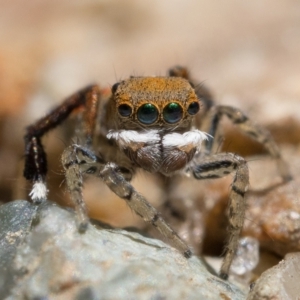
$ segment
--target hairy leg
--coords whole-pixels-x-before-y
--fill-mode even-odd
[[[124,199],[130,208],[145,221],[150,223],[157,228],[160,233],[170,241],[187,258],[191,256],[192,252],[182,239],[177,234],[164,220],[157,211],[146,199],[146,198],[136,191],[132,185],[126,180],[120,168],[115,163],[105,163],[102,158],[93,154],[90,150],[78,145],[74,145],[67,148],[64,152],[62,158],[62,162],[65,169],[67,185],[73,201],[77,209],[79,218],[79,228],[85,228],[87,217],[86,210],[82,196],[82,185],[83,183],[82,174],[89,174],[101,178],[106,185],[117,195],[121,198]]]
[[[202,158],[201,162],[199,162],[190,170],[196,179],[207,179],[223,177],[231,173],[235,173],[229,197],[230,198],[229,209],[229,239],[225,251],[225,255],[223,263],[221,267],[220,277],[227,280],[230,267],[238,246],[238,241],[244,222],[246,205],[245,194],[248,188],[249,180],[249,175],[247,163],[242,157],[229,153],[221,153]]]
[[[278,147],[271,135],[267,130],[251,121],[242,111],[236,108],[229,106],[223,106],[219,105],[212,108],[212,119],[209,131],[208,133],[212,136],[216,136],[219,126],[220,119],[225,115],[244,133],[263,145],[270,155],[271,157],[275,159],[278,167],[279,172],[284,181],[287,181],[291,179],[291,177],[288,166],[282,157]],[[210,139],[206,144],[206,152],[211,153],[213,146],[214,140]]]
[[[95,125],[97,107],[100,94],[99,86],[95,85],[93,86],[89,86],[66,99],[62,104],[53,110],[47,115],[28,127],[27,126],[25,138],[25,160],[24,177],[33,183],[33,188],[30,194],[34,202],[40,202],[46,199],[47,194],[47,190],[45,182],[45,178],[47,173],[47,160],[45,151],[41,142],[41,138],[48,132],[60,124],[75,110],[80,108],[84,108],[84,127],[85,137],[88,145],[92,143],[92,138]]]

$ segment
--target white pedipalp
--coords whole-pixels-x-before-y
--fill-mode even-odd
[[[165,134],[161,140],[158,130],[151,130],[144,132],[140,132],[133,130],[120,130],[116,131],[111,129],[106,136],[109,139],[113,139],[116,141],[120,148],[126,148],[133,144],[137,144],[140,143],[150,145],[156,144],[161,142],[164,148],[168,149],[171,148],[181,148],[187,146],[195,147],[198,151],[200,149],[201,143],[211,137],[210,135],[197,129],[193,129],[184,133],[180,133],[172,132],[174,133]]]
[[[191,145],[199,150],[202,142],[212,136],[206,133],[196,129],[193,130],[189,131],[188,131],[182,134],[178,133],[171,133],[164,136],[162,142],[164,147],[167,148],[172,148],[176,147],[180,148]]]
[[[117,130],[119,131],[110,130],[106,136],[109,139],[113,139],[116,141],[120,148],[126,148],[132,144],[133,143],[137,143],[154,144],[158,143],[160,141],[160,137],[158,133],[158,130],[151,130],[144,132],[141,133],[137,131],[133,130]]]

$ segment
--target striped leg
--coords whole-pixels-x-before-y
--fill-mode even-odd
[[[222,266],[221,265],[220,277],[227,280],[230,267],[237,249],[239,237],[244,223],[246,203],[245,196],[249,182],[249,175],[247,163],[243,158],[230,153],[220,153],[205,158],[197,165],[192,169],[193,175],[197,179],[219,178],[231,173],[235,172],[230,194],[229,213],[229,228],[230,234],[227,246],[226,247],[224,260]]]
[[[283,180],[287,181],[291,179],[291,177],[288,166],[281,156],[279,149],[277,145],[268,131],[262,127],[252,122],[241,110],[234,108],[230,106],[220,106],[222,105],[213,107],[213,115],[210,129],[208,133],[213,136],[216,136],[217,130],[218,130],[219,122],[223,115],[225,115],[243,132],[255,140],[262,144],[269,153],[276,161],[278,168],[280,174]],[[208,153],[211,153],[213,146],[214,140],[210,139],[206,144],[206,149]]]
[[[145,221],[150,223],[158,229],[162,235],[168,239],[187,258],[191,257],[192,253],[188,246],[185,243],[177,234],[163,219],[154,207],[140,194],[135,190],[131,184],[127,181],[117,165],[113,163],[105,163],[101,158],[96,156],[90,151],[78,145],[74,145],[67,148],[63,154],[62,160],[66,173],[66,177],[67,185],[73,201],[76,206],[79,218],[79,228],[86,228],[87,220],[86,210],[82,196],[82,176],[84,173],[100,177],[109,188],[117,195],[121,198],[124,199],[131,209]]]

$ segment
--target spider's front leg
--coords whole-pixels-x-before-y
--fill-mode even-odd
[[[233,181],[229,198],[230,198],[229,211],[229,226],[230,236],[225,251],[225,255],[223,263],[221,267],[220,277],[224,279],[228,279],[229,270],[233,259],[237,250],[239,237],[244,223],[246,203],[245,194],[248,188],[249,180],[249,173],[247,163],[243,158],[231,153],[221,153],[203,158],[200,163],[192,167],[192,173],[196,179],[207,179],[224,177],[226,175],[234,172],[235,174]]]
[[[102,158],[93,154],[90,150],[78,145],[74,145],[67,148],[64,152],[62,158],[62,162],[65,169],[67,186],[77,210],[79,218],[79,228],[85,230],[88,223],[88,219],[84,202],[82,196],[83,174],[89,174],[101,178],[106,185],[117,195],[121,198],[124,199],[130,208],[145,221],[150,223],[158,229],[162,235],[172,242],[175,247],[187,258],[191,257],[192,253],[190,249],[186,244],[168,224],[163,219],[154,207],[140,194],[132,186],[126,179],[120,168],[114,163],[105,163]]]
[[[208,132],[210,135],[215,137],[219,127],[219,123],[222,117],[225,115],[244,133],[250,137],[263,145],[270,155],[276,161],[280,175],[284,181],[288,181],[292,179],[287,163],[283,159],[281,155],[280,151],[277,145],[271,135],[267,130],[251,121],[241,110],[230,106],[218,105],[211,109],[212,113],[212,119],[209,131]],[[206,149],[207,153],[211,153],[213,149],[213,143],[217,140],[215,139],[213,140],[209,140],[206,144]]]
[[[45,134],[53,129],[63,122],[75,110],[79,108],[83,108],[83,126],[85,139],[87,145],[91,144],[95,126],[98,104],[100,97],[100,88],[96,85],[92,85],[81,90],[67,98],[61,105],[57,107],[45,116],[26,128],[26,134],[24,138],[25,142],[25,160],[24,177],[33,183],[33,188],[30,194],[32,199],[36,204],[46,199],[47,195],[47,190],[45,180],[47,172],[47,159],[41,139]]]

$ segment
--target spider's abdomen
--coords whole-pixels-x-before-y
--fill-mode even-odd
[[[120,130],[118,131],[110,131],[106,138],[115,140],[117,145],[129,158],[136,166],[144,169],[152,173],[160,172],[161,173],[167,175],[182,169],[191,161],[195,154],[199,149],[202,141],[207,138],[206,134],[198,130],[194,130],[183,133],[171,133],[160,135],[158,130],[149,130],[144,132],[140,132],[132,130]]]

